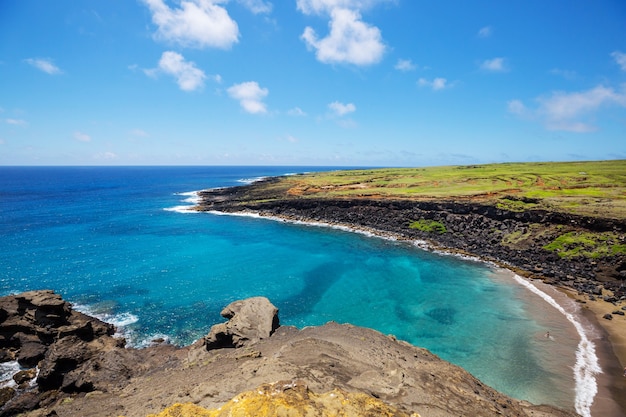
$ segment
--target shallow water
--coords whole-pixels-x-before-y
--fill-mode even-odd
[[[14,168],[0,167],[0,294],[51,287],[80,308],[120,325],[129,341],[138,347],[156,337],[166,337],[176,344],[187,344],[207,333],[211,325],[221,320],[219,310],[234,300],[257,295],[267,296],[280,310],[281,323],[299,326],[317,325],[332,320],[370,327],[430,350],[444,358],[463,367],[488,384],[515,397],[538,403],[549,403],[573,409],[575,396],[574,368],[579,335],[561,313],[514,280],[511,274],[478,262],[428,252],[411,245],[338,230],[247,217],[221,216],[206,213],[186,214],[166,209],[189,204],[186,192],[212,187],[238,185],[239,180],[313,169],[309,168],[250,167]],[[548,329],[553,338],[544,338]]]

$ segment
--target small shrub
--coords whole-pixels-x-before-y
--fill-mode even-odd
[[[408,228],[420,230],[424,232],[431,233],[443,234],[448,231],[443,223],[432,220],[425,219],[421,219],[411,223]]]
[[[615,233],[608,232],[602,233],[578,232],[570,232],[562,235],[553,240],[550,244],[544,246],[544,249],[556,252],[561,258],[571,258],[580,256],[592,258],[598,258],[626,253],[626,245],[620,242]]]

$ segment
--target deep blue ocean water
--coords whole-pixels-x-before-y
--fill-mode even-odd
[[[0,296],[35,289],[53,289],[79,308],[118,324],[131,344],[140,346],[159,336],[178,344],[187,344],[206,334],[212,325],[223,320],[218,314],[229,302],[252,296],[265,295],[279,308],[281,324],[301,327],[335,321],[370,327],[427,349],[468,370],[488,384],[517,398],[573,408],[576,389],[572,369],[576,361],[577,334],[562,314],[512,279],[510,274],[480,262],[425,251],[411,245],[333,229],[254,218],[201,213],[189,214],[172,208],[190,204],[188,192],[215,187],[236,186],[259,177],[324,169],[314,167],[0,167]]]

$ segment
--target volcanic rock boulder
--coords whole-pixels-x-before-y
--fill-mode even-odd
[[[243,300],[235,301],[224,308],[220,314],[223,317],[230,320],[225,323],[221,323],[213,326],[207,336],[201,341],[208,350],[231,347],[237,348],[270,337],[279,326],[278,310],[266,297],[254,297]]]

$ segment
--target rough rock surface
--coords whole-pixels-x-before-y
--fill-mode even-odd
[[[230,304],[221,311],[221,316],[228,319],[228,322],[214,325],[207,336],[201,339],[199,343],[204,344],[207,350],[232,347],[237,348],[270,337],[273,332],[279,327],[278,310],[266,297],[254,297],[243,300],[236,301]]]
[[[68,396],[98,390],[107,390],[125,385],[129,379],[150,363],[140,351],[124,348],[125,340],[114,337],[115,327],[72,309],[70,304],[62,299],[60,295],[48,290],[24,293],[0,298],[0,362],[17,360],[21,366],[31,369],[18,372],[13,378],[18,385],[17,389],[11,388],[3,390],[0,403],[0,416],[9,416],[37,408]],[[30,383],[36,374],[36,384]]]
[[[369,329],[333,323],[301,330],[287,326],[277,327],[276,314],[269,301],[254,300],[235,303],[225,309],[225,315],[238,323],[265,323],[262,334],[270,333],[269,337],[259,337],[259,332],[247,333],[246,343],[241,348],[216,348],[208,350],[204,342],[181,348],[163,345],[137,350],[108,344],[109,335],[87,342],[74,335],[64,337],[50,344],[40,365],[40,380],[45,383],[21,391],[0,409],[0,416],[11,416],[23,412],[25,417],[108,417],[112,416],[143,417],[151,413],[158,413],[176,403],[191,403],[207,409],[217,409],[239,394],[276,381],[301,381],[294,385],[309,388],[313,393],[333,392],[350,397],[349,406],[357,407],[364,398],[375,398],[405,414],[417,413],[423,417],[472,416],[575,416],[574,412],[547,406],[538,406],[510,398],[483,384],[461,368],[444,361],[427,351]],[[301,396],[310,396],[312,408],[318,397],[299,387],[294,393]],[[50,368],[57,370],[55,379],[48,376]],[[264,315],[252,319],[245,314]],[[264,387],[261,392],[277,392]],[[268,330],[267,323],[272,323],[273,332]]]
[[[388,405],[372,396],[360,393],[351,393],[337,389],[321,394],[317,394],[309,390],[304,381],[281,381],[273,384],[265,384],[254,390],[245,392],[240,394],[218,409],[210,410],[188,403],[184,404],[176,404],[157,414],[152,414],[147,417],[229,417],[233,416],[246,417],[268,416],[277,417],[377,417],[387,416],[400,417],[421,417],[416,413],[408,414]]]

